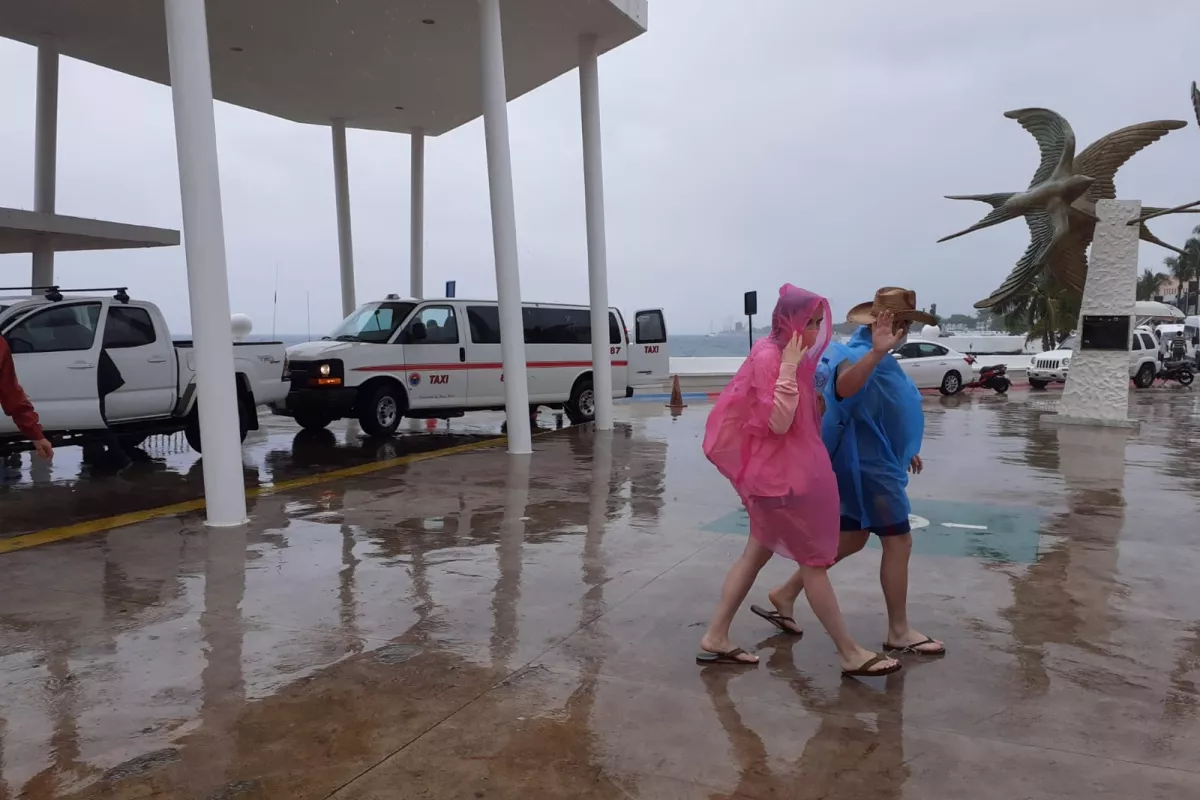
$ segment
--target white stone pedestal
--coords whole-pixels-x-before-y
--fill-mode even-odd
[[[1080,314],[1079,348],[1072,357],[1066,384],[1057,414],[1043,416],[1042,423],[1054,425],[1098,425],[1112,427],[1137,428],[1139,423],[1128,416],[1129,370],[1129,350],[1090,350],[1083,347],[1083,324],[1085,316],[1098,315],[1126,316],[1132,329],[1137,276],[1139,227],[1126,224],[1141,214],[1141,203],[1137,201],[1102,200],[1097,203],[1098,217]]]

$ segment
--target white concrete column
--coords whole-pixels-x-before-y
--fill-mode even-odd
[[[1096,205],[1097,223],[1081,305],[1080,318],[1080,346],[1071,358],[1068,375],[1057,415],[1046,415],[1042,419],[1049,424],[1088,424],[1136,428],[1137,422],[1128,417],[1129,377],[1129,339],[1132,328],[1136,289],[1139,241],[1139,226],[1126,224],[1140,215],[1141,205],[1139,201],[1099,200]],[[1086,338],[1085,319],[1090,316],[1117,317],[1124,327],[1123,345],[1119,349],[1103,350],[1090,346]]]
[[[507,110],[507,103],[500,7],[500,0],[478,0],[480,9],[481,81],[490,192],[493,238],[497,284],[507,422],[508,452],[514,454],[532,453],[523,322]]]
[[[348,176],[348,163],[345,121],[336,117],[331,123],[334,169],[337,229],[339,252],[341,295],[343,317],[348,317],[356,307],[350,203]]]
[[[611,430],[613,426],[613,386],[609,334],[605,221],[597,50],[596,35],[585,35],[580,38],[579,48],[580,54],[579,71],[581,110],[590,309],[592,338],[593,385],[595,393],[595,425],[600,430]],[[622,353],[627,361],[629,353]]]
[[[410,208],[410,295],[415,298],[424,298],[423,279],[424,197],[424,166],[425,138],[423,130],[416,130],[411,133]]]
[[[195,351],[197,396],[203,454],[202,461],[208,525],[233,526],[247,521],[236,394],[230,310],[206,18],[204,0],[165,0],[166,24],[178,159],[189,297]]]
[[[56,202],[56,177],[58,110],[59,54],[51,44],[43,43],[38,46],[37,57],[34,181],[34,211],[54,214]],[[31,286],[48,286],[54,283],[54,250],[47,245],[36,244],[32,256]]]

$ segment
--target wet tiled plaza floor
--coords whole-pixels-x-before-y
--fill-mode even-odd
[[[896,676],[858,681],[841,679],[832,647],[806,610],[804,640],[781,639],[746,612],[734,622],[737,642],[763,656],[757,669],[698,668],[692,657],[725,571],[746,540],[734,495],[699,452],[706,407],[694,405],[676,420],[652,404],[622,407],[614,434],[570,429],[540,435],[531,459],[488,448],[256,497],[245,529],[205,530],[200,516],[166,517],[0,557],[0,797],[41,798],[881,798],[1165,798],[1200,798],[1200,545],[1200,391],[1156,390],[1131,395],[1141,433],[1039,427],[1038,417],[1059,399],[1046,393],[927,399],[926,471],[911,484],[918,524],[909,614],[918,629],[948,641],[944,660],[910,659]],[[88,508],[117,513],[103,477],[59,474],[39,489],[21,468],[0,491],[0,511],[27,533],[43,518],[76,520]],[[833,578],[850,627],[860,641],[876,645],[885,631],[876,549],[838,565]],[[340,465],[347,446],[361,459],[396,456],[341,441],[296,445],[277,429],[247,458],[289,475]],[[788,566],[772,562],[751,597],[759,603]]]

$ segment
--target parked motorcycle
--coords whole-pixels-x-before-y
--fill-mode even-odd
[[[978,378],[966,384],[963,388],[982,388],[991,389],[1000,394],[1006,393],[1013,383],[1007,376],[1007,367],[1003,364],[984,366],[980,372]],[[977,360],[972,356],[966,356],[972,365]]]
[[[1184,386],[1190,385],[1194,379],[1194,371],[1193,367],[1189,362],[1180,360],[1181,361],[1169,361],[1162,364],[1156,377],[1164,382],[1172,380],[1176,381]]]

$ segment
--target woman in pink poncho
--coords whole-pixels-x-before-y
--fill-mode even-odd
[[[860,647],[847,632],[827,571],[837,558],[840,516],[837,483],[820,432],[819,394],[813,386],[816,367],[831,338],[832,328],[828,303],[824,298],[786,283],[780,290],[770,335],[756,342],[748,359],[722,393],[708,419],[703,446],[706,456],[733,485],[750,515],[750,534],[744,551],[726,577],[717,609],[702,640],[698,663],[756,664],[759,658],[733,646],[729,638],[730,623],[762,568],[775,552],[797,561],[805,575],[806,596],[816,616],[835,642],[844,675],[883,675],[900,669],[900,663]],[[792,619],[753,606],[752,611],[767,618],[785,633],[803,635]]]

